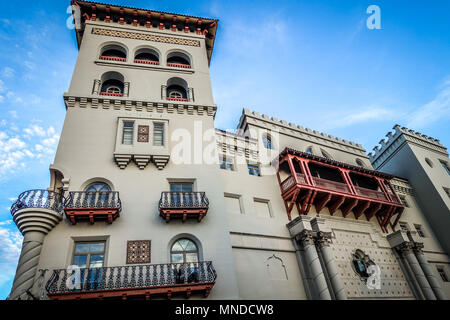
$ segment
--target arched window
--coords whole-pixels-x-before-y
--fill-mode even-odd
[[[327,159],[332,159],[332,157],[325,151],[321,149],[322,158],[323,157]]]
[[[429,158],[425,158],[426,163],[432,168],[433,168],[434,164],[433,163]]]
[[[86,192],[86,198],[87,207],[94,208],[100,206],[107,206],[106,203],[107,205],[109,199],[111,190],[110,186],[105,183],[99,182],[95,182],[87,187]]]
[[[270,135],[266,134],[264,135],[263,136],[263,144],[266,149],[274,149],[272,139]]]
[[[166,94],[167,96],[167,100],[180,101],[189,101],[188,92],[188,86],[186,81],[180,78],[172,78],[168,80],[167,85],[167,90]]]
[[[361,161],[363,160],[357,159],[356,158],[356,162],[358,166],[364,168],[365,166],[363,162]]]
[[[173,67],[184,68],[191,68],[191,64],[190,59],[187,55],[181,52],[173,52],[169,54],[167,58],[167,66]]]
[[[155,50],[148,48],[144,48],[137,51],[136,52],[134,63],[138,63],[158,65],[159,65],[159,55]]]
[[[107,192],[111,191],[111,188],[105,183],[100,182],[96,182],[92,184],[87,187],[86,192]]]
[[[172,245],[171,252],[171,263],[194,263],[198,262],[199,258],[199,252],[197,246],[193,241],[189,239],[184,238],[178,240]]]
[[[119,96],[123,96],[124,94],[124,78],[120,73],[116,72],[106,72],[102,77],[101,83],[102,83],[101,87],[101,91],[100,94],[102,95]]]
[[[100,59],[104,60],[117,61],[125,62],[127,57],[127,53],[126,49],[119,45],[108,45],[104,47],[101,49]]]
[[[306,151],[306,153],[311,154],[312,154],[312,147],[308,147]]]

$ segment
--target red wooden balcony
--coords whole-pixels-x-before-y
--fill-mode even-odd
[[[78,275],[74,273],[70,274],[66,269],[54,270],[45,287],[50,300],[90,300],[94,299],[101,300],[149,300],[153,298],[164,297],[169,299],[180,294],[188,298],[193,294],[203,294],[206,298],[215,284],[217,276],[216,272],[211,261],[195,262],[196,263],[138,265],[81,269]],[[72,281],[67,281],[72,274]]]
[[[171,63],[167,63],[167,66],[172,67],[181,68],[190,69],[191,67],[192,66],[187,64]]]
[[[326,206],[332,216],[337,210],[341,210],[343,216],[347,217],[351,211],[357,219],[364,215],[368,221],[375,216],[380,224],[382,230],[387,233],[387,225],[394,229],[404,209],[390,182],[392,176],[384,173],[338,162],[287,148],[280,154],[277,174],[283,199],[285,204],[289,220],[292,220],[292,210],[296,207],[299,214],[307,214],[313,204],[319,214]],[[281,179],[281,175],[288,175],[285,179]],[[390,219],[395,216],[394,222]]]
[[[163,192],[159,204],[159,209],[160,215],[167,223],[174,219],[180,219],[184,222],[189,218],[197,219],[200,223],[208,212],[209,206],[209,201],[204,192]]]
[[[135,58],[134,63],[143,64],[158,65],[160,64],[159,61],[146,60],[142,59],[136,59]]]
[[[64,210],[66,215],[73,225],[81,221],[88,221],[92,224],[97,221],[106,221],[110,224],[120,216],[121,208],[121,202],[118,192],[107,191],[109,192],[70,192],[64,204]]]
[[[126,62],[126,58],[119,57],[107,56],[100,56],[99,58],[102,60],[112,61],[121,62]]]

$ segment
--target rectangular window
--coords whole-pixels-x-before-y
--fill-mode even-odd
[[[132,122],[124,122],[123,127],[123,139],[122,143],[126,145],[132,145],[133,143],[134,127],[134,123]]]
[[[164,124],[154,124],[154,146],[164,146]]]
[[[447,275],[445,272],[444,268],[442,267],[437,267],[437,270],[439,274],[440,275],[443,282],[449,282]]]
[[[424,238],[425,236],[425,235],[422,229],[422,226],[420,225],[414,224],[416,225],[414,225],[417,232],[419,236]]]
[[[270,209],[270,204],[269,200],[257,199],[255,197],[254,202],[254,206],[256,213],[257,216],[263,218],[271,218],[272,216],[271,207]]]
[[[410,231],[409,228],[408,224],[405,222],[399,222],[399,225],[401,229],[401,231],[406,232]]]
[[[232,159],[225,158],[224,156],[221,156],[220,161],[220,168],[224,170],[228,170],[233,171],[234,169],[233,163]]]
[[[191,206],[194,200],[192,192],[193,192],[193,183],[171,183],[170,186],[170,200],[172,204],[173,205],[180,206],[184,205],[187,206]]]
[[[439,160],[444,169],[446,170],[447,174],[449,174],[450,176],[450,169],[448,163],[444,161],[440,160]]]
[[[225,199],[226,209],[228,213],[238,214],[242,214],[243,212],[241,201],[241,196],[232,194],[225,194]]]
[[[76,242],[73,257],[72,264],[77,266],[81,268],[99,268],[103,267],[104,258],[105,250],[105,242]]]
[[[248,168],[250,176],[251,175],[257,176],[261,176],[261,174],[260,170],[259,165],[255,164],[252,164],[248,163]]]
[[[407,202],[405,197],[403,196],[399,196],[400,199],[402,203],[405,207],[409,207],[409,206],[408,202]]]

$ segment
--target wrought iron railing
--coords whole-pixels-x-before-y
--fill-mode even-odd
[[[119,196],[119,192],[115,191],[95,192],[86,192],[79,191],[75,192],[69,192],[67,199],[64,203],[64,209],[100,209],[105,208],[122,210],[121,201]]]
[[[209,201],[206,196],[205,192],[162,192],[161,198],[159,204],[159,208],[172,208],[185,207],[202,208],[209,207]]]
[[[11,208],[11,214],[13,215],[19,210],[30,208],[39,208],[51,210],[57,212],[62,215],[63,213],[63,207],[64,197],[60,194],[56,192],[45,190],[30,190],[24,192],[20,194],[18,198]]]
[[[104,291],[122,289],[134,289],[200,283],[210,283],[215,282],[217,275],[215,270],[211,261],[203,261],[205,262],[187,263],[179,263],[140,265],[81,269],[78,275],[74,272],[69,273],[67,269],[62,269],[54,270],[46,285],[47,294],[79,293],[93,291]]]

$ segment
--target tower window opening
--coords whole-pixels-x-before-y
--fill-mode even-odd
[[[263,144],[266,149],[270,149],[270,150],[274,149],[274,148],[271,136],[266,134],[266,135],[263,136]]]
[[[184,68],[191,68],[191,63],[189,58],[186,54],[179,52],[175,52],[170,54],[169,53],[167,60],[167,66],[171,67]]]
[[[168,100],[179,101],[188,101],[187,93],[185,89],[181,86],[177,85],[172,85],[167,87],[167,98]]]
[[[146,64],[159,65],[159,57],[158,53],[151,49],[140,49],[136,54],[134,62],[137,63]]]
[[[100,59],[102,60],[115,61],[122,62],[126,62],[127,54],[126,55],[126,50],[120,46],[116,45],[110,45],[103,48],[103,49],[100,55]]]

